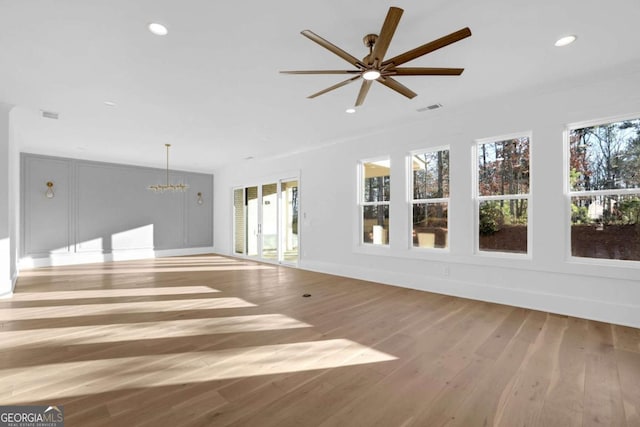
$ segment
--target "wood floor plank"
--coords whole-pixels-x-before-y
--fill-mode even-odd
[[[583,426],[587,427],[598,426],[627,426],[624,408],[624,402],[618,372],[617,363],[614,350],[612,325],[588,320],[588,331],[586,345],[586,361],[584,405]]]
[[[614,345],[616,349],[618,349],[640,353],[640,330],[635,328],[631,328],[626,326],[615,325],[613,326],[614,336]]]
[[[376,383],[381,379],[383,375],[373,373],[364,366],[360,366],[348,371],[342,370],[326,371],[292,392],[285,394],[260,411],[238,420],[229,426],[259,425],[263,427],[276,427],[310,425],[316,424],[321,420],[344,405],[345,401],[349,401],[363,393],[372,385]],[[293,407],[297,408],[294,413],[289,409]]]
[[[544,326],[547,316],[539,316],[534,313],[526,318],[515,336],[486,374],[478,379],[472,391],[464,396],[462,403],[448,413],[448,418],[443,425],[459,426],[480,425],[496,425],[502,413],[504,405],[503,401],[510,392],[521,367],[533,344],[532,337],[536,337],[534,342],[538,340],[538,334]]]
[[[638,374],[640,371],[640,354],[635,352],[624,350],[620,350],[616,349],[615,352],[622,393],[624,408],[627,424],[630,426],[640,426],[640,382],[638,379]]]
[[[327,419],[321,425],[326,427],[344,425],[351,419],[357,419],[365,425],[376,425],[380,423],[388,425],[410,421],[411,413],[415,413],[421,405],[427,404],[437,391],[458,371],[471,362],[468,356],[486,337],[475,326],[480,325],[482,316],[491,316],[491,309],[488,305],[478,304],[471,311],[466,313],[454,322],[450,322],[426,333],[411,352],[416,356],[409,356],[401,365],[350,405]],[[385,394],[386,389],[393,389],[395,393]],[[400,420],[395,417],[410,417]],[[492,328],[484,333],[489,333]],[[495,321],[500,321],[499,317]]]
[[[541,423],[548,426],[567,427],[573,426],[578,427],[583,425],[583,421],[585,386],[587,327],[588,323],[585,319],[567,318],[567,327],[564,332],[558,351],[553,369],[551,373],[551,383],[547,391],[541,413]]]
[[[492,379],[491,371],[502,366],[496,364],[502,353],[491,353],[492,358],[480,356],[477,350],[473,356],[473,362],[448,382],[436,399],[420,411],[411,425],[415,426],[430,425],[444,425],[449,423],[463,412],[458,409],[465,404],[470,405],[466,400],[479,386]],[[533,342],[541,329],[537,326],[543,324],[546,317],[543,313],[527,311],[525,317],[517,330],[510,327],[514,334],[502,349],[503,353],[513,340],[518,340],[522,342]],[[497,333],[505,330],[504,320],[489,336],[478,349],[486,348],[485,343],[494,341]],[[518,314],[511,313],[507,318],[514,319],[519,318],[522,313],[518,310],[513,311]]]
[[[513,379],[513,383],[504,396],[503,404],[497,415],[497,425],[503,426],[526,425],[544,425],[542,421],[542,408],[551,383],[554,372],[557,368],[559,349],[567,327],[567,318],[558,316],[548,316],[542,331],[527,353],[520,370]]]
[[[129,426],[380,426],[389,427],[522,425],[535,426],[640,426],[640,331],[636,329],[459,298],[214,255],[192,256],[37,269],[21,271],[14,299],[0,301],[0,404],[64,404],[67,426]]]

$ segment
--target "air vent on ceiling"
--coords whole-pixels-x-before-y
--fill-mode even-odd
[[[42,116],[43,118],[47,118],[57,120],[59,119],[59,113],[48,111],[42,110]]]
[[[418,112],[424,112],[426,111],[438,109],[443,107],[442,104],[438,103],[437,103],[415,110]]]

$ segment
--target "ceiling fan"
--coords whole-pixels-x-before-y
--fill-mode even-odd
[[[391,6],[379,34],[368,34],[363,39],[364,44],[369,48],[369,53],[364,59],[360,60],[309,30],[301,31],[302,35],[322,46],[356,67],[352,70],[322,70],[280,71],[285,74],[342,74],[353,75],[350,78],[311,95],[307,98],[313,98],[344,86],[362,78],[363,80],[355,105],[358,106],[362,105],[373,81],[377,81],[391,89],[411,99],[418,95],[392,77],[399,76],[428,76],[461,75],[465,68],[440,68],[408,67],[398,68],[403,64],[429,53],[470,36],[472,31],[467,27],[389,59],[383,60],[403,12],[403,9]]]

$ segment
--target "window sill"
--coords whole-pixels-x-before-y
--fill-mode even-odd
[[[363,243],[354,247],[354,252],[357,253],[369,255],[376,255],[391,256],[392,254],[391,250],[390,245],[378,245]]]
[[[484,258],[499,259],[516,260],[531,261],[532,257],[530,253],[518,253],[495,251],[486,251],[478,250],[474,253],[474,257]]]

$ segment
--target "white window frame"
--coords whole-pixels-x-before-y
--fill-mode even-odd
[[[640,188],[630,189],[595,190],[575,191],[571,191],[570,174],[570,134],[572,130],[608,124],[628,120],[635,120],[640,119],[640,112],[638,113],[604,118],[586,121],[571,123],[566,126],[563,136],[564,154],[564,168],[563,172],[565,200],[565,226],[566,258],[571,262],[579,264],[594,264],[617,266],[640,266],[640,261],[615,259],[582,257],[573,256],[572,251],[571,236],[572,230],[571,211],[572,197],[611,196],[636,196],[640,197]]]
[[[474,205],[474,254],[478,256],[495,257],[499,258],[532,259],[532,251],[533,225],[532,210],[533,174],[533,140],[532,131],[525,131],[474,140],[472,146],[472,177]],[[495,195],[489,196],[481,196],[479,193],[479,170],[478,166],[479,156],[479,152],[478,147],[483,144],[521,138],[525,137],[529,139],[529,192],[525,194]],[[479,208],[481,202],[496,200],[527,200],[527,253],[516,253],[497,251],[491,251],[481,250],[479,246]]]
[[[364,182],[365,178],[364,169],[364,164],[385,161],[389,161],[389,172],[390,186],[391,186],[391,172],[392,167],[391,162],[391,155],[370,158],[358,160],[358,171],[357,175],[358,183],[358,196],[357,194],[358,212],[359,219],[358,222],[358,242],[360,246],[368,247],[389,248],[391,239],[390,238],[391,210],[390,206],[391,194],[391,187],[390,188],[389,196],[389,200],[385,201],[366,202],[364,199]],[[387,244],[379,244],[369,243],[364,241],[364,206],[389,206],[389,230],[387,230]]]
[[[413,217],[414,205],[419,204],[427,204],[447,203],[447,227],[449,228],[450,195],[451,191],[450,171],[451,165],[451,151],[449,145],[446,145],[410,151],[407,157],[408,185],[407,193],[409,212],[409,249],[413,251],[423,251],[427,252],[434,251],[441,253],[450,251],[449,239],[447,236],[447,246],[444,248],[427,248],[417,247],[413,245]],[[440,151],[449,151],[449,197],[443,198],[414,199],[413,188],[414,190],[413,157],[418,154],[434,153]]]

